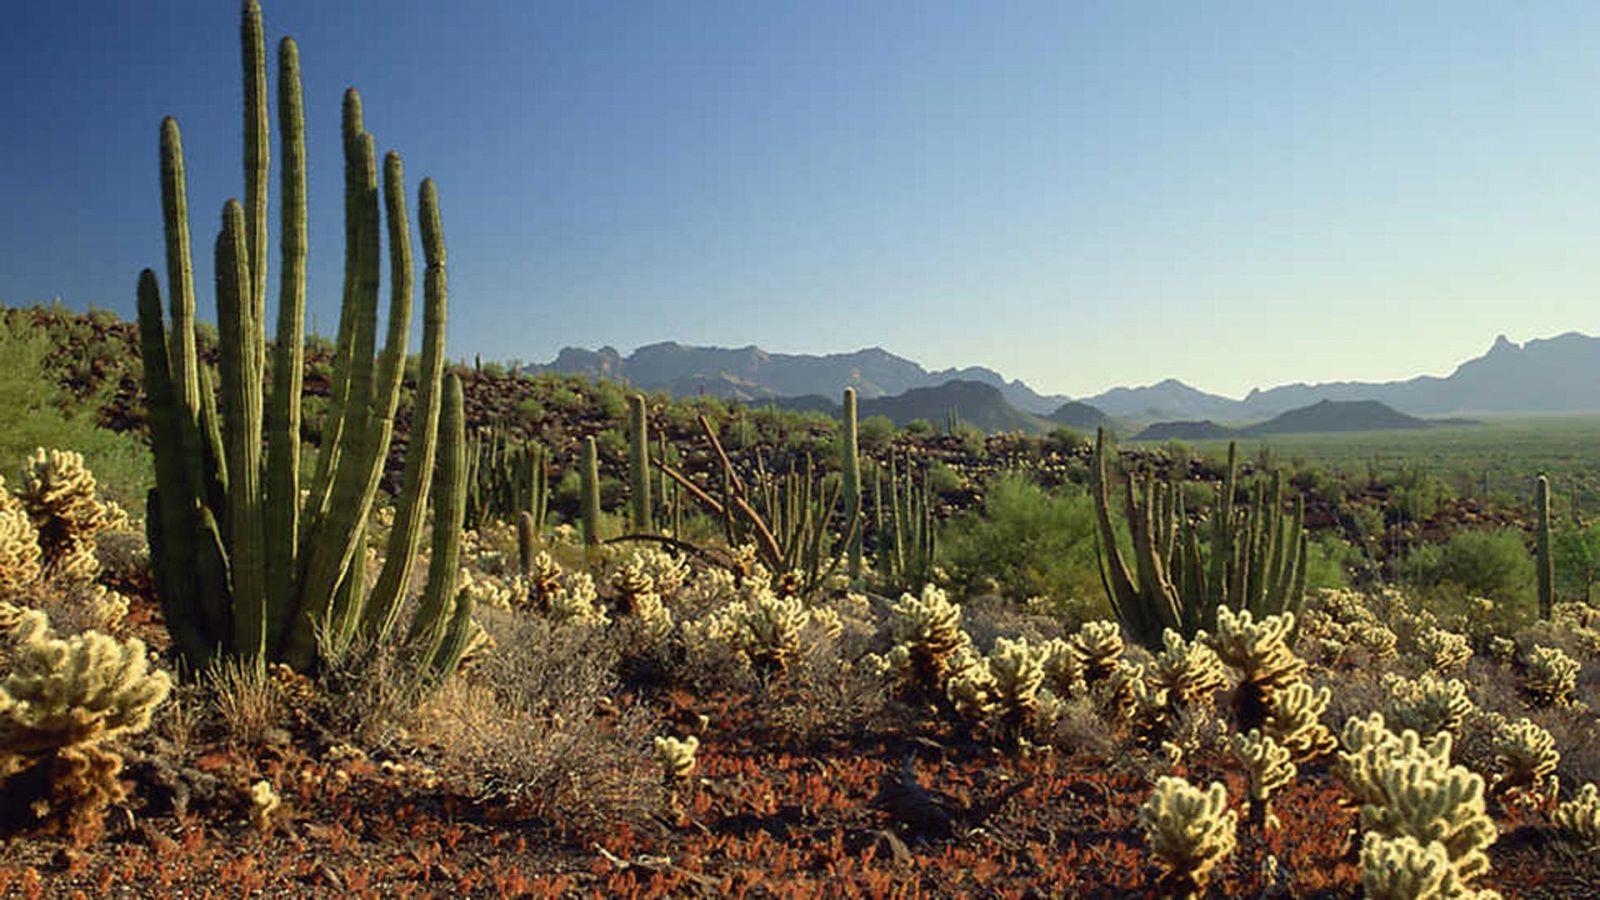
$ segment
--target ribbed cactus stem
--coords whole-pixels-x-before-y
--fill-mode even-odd
[[[633,516],[632,527],[635,532],[646,533],[653,530],[651,487],[646,400],[644,396],[636,394],[629,398],[630,412],[630,473],[631,503]]]
[[[580,472],[581,490],[581,512],[583,541],[586,546],[597,546],[600,542],[600,507],[598,461],[597,447],[593,436],[584,439]]]
[[[534,516],[530,511],[522,511],[518,517],[518,535],[519,571],[524,579],[531,577],[533,561],[537,550],[537,535]]]
[[[841,461],[843,513],[847,520],[858,520],[862,512],[862,506],[857,418],[857,398],[855,389],[847,386],[843,393],[843,406],[841,428]],[[862,545],[859,527],[848,542],[848,573],[852,582],[858,582],[862,573]]]
[[[171,376],[179,400],[191,419],[197,416],[200,401],[197,354],[194,331],[195,304],[185,170],[180,130],[177,121],[169,116],[163,120],[161,130],[161,188],[172,323],[169,353]]]
[[[1554,602],[1554,568],[1551,541],[1549,483],[1547,477],[1542,474],[1537,477],[1535,501],[1537,525],[1536,550],[1539,614],[1542,619],[1551,619]]]
[[[303,108],[297,46],[291,38],[284,38],[279,44],[279,127],[284,169],[282,189],[281,236],[282,267],[271,398],[267,413],[268,448],[266,482],[264,486],[267,588],[266,632],[270,643],[282,632],[286,615],[294,602],[293,589],[298,568],[301,399],[303,386],[307,237],[306,181]]]
[[[441,404],[440,388],[445,365],[445,330],[447,314],[447,291],[446,250],[436,188],[432,179],[424,179],[419,188],[419,224],[425,261],[423,335],[410,437],[396,507],[395,520],[389,535],[384,564],[367,604],[362,628],[369,639],[381,639],[389,635],[408,587],[419,546],[433,478]]]
[[[462,386],[459,376],[452,373],[446,377],[442,386],[443,402],[439,426],[440,433],[437,477],[434,494],[434,518],[427,583],[408,635],[408,642],[431,657],[443,639],[455,608],[465,508],[465,445]]]
[[[248,291],[253,325],[264,330],[264,299],[266,290],[268,229],[267,216],[270,158],[268,98],[265,43],[261,9],[258,0],[245,0],[241,25],[241,36],[244,89],[244,155],[246,236],[250,276]],[[250,362],[255,380],[263,378],[264,353],[254,355]]]

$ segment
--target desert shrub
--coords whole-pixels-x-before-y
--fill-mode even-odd
[[[1042,595],[1073,607],[1079,616],[1099,615],[1102,601],[1094,541],[1095,525],[1093,507],[1087,496],[1075,491],[1049,492],[1020,475],[1006,475],[997,480],[986,493],[982,513],[968,513],[954,519],[944,533],[945,556],[954,573],[970,585],[992,577],[1009,596],[1020,599]]]
[[[38,446],[72,448],[82,454],[89,469],[95,473],[104,492],[126,508],[143,508],[145,491],[153,484],[153,469],[147,452],[132,435],[120,434],[97,427],[89,410],[70,407],[70,397],[40,374],[47,370],[47,358],[56,351],[48,333],[29,331],[25,325],[0,325],[0,423],[0,472],[16,473]]]
[[[904,430],[908,435],[925,436],[933,434],[935,429],[931,421],[921,418],[911,420],[905,425]]]
[[[887,416],[875,415],[861,420],[858,424],[858,443],[863,452],[875,452],[888,447],[896,432],[896,426]]]
[[[1600,578],[1600,521],[1581,528],[1570,525],[1555,531],[1552,542],[1557,591],[1560,595],[1580,599],[1586,602],[1590,599],[1594,585]]]
[[[1406,558],[1403,569],[1408,581],[1435,595],[1466,594],[1487,597],[1498,602],[1522,606],[1533,603],[1534,565],[1520,532],[1512,529],[1457,531],[1444,545],[1416,547]]]

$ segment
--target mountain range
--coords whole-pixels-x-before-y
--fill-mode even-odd
[[[1155,422],[1134,436],[1131,440],[1148,441],[1175,439],[1184,440],[1200,440],[1302,433],[1321,433],[1428,428],[1443,425],[1464,425],[1477,424],[1474,420],[1457,418],[1445,419],[1425,419],[1402,413],[1383,403],[1372,400],[1337,401],[1324,399],[1307,406],[1286,411],[1268,420],[1240,428],[1228,428],[1211,420]]]
[[[1241,400],[1208,393],[1172,378],[1142,387],[1116,387],[1095,396],[1076,399],[1043,393],[984,366],[931,370],[879,347],[825,355],[770,353],[754,345],[741,348],[700,347],[668,342],[646,345],[625,356],[611,346],[595,350],[566,347],[550,363],[526,367],[526,371],[577,374],[623,381],[644,389],[691,395],[702,392],[751,403],[787,397],[784,406],[834,410],[843,387],[854,386],[863,402],[862,415],[884,414],[901,424],[915,417],[941,423],[952,406],[963,420],[988,430],[1039,430],[1060,424],[1089,429],[1107,417],[1141,423],[1163,420],[1242,422],[1262,420],[1324,401],[1377,401],[1408,415],[1600,411],[1600,339],[1571,332],[1519,345],[1500,335],[1485,354],[1462,363],[1448,376],[1421,376],[1403,381],[1300,383],[1253,390]]]

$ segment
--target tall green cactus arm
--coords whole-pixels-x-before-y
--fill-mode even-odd
[[[465,510],[465,446],[462,385],[459,376],[452,374],[446,376],[443,386],[443,405],[439,427],[441,435],[438,465],[439,471],[434,493],[434,518],[428,576],[417,613],[411,624],[407,643],[423,651],[425,658],[431,658],[443,638],[454,611]]]
[[[182,461],[182,447],[178,417],[180,408],[168,366],[168,352],[163,324],[159,283],[152,269],[142,270],[138,285],[138,309],[145,384],[157,485],[148,499],[147,528],[151,543],[151,560],[158,584],[158,594],[169,630],[184,657],[192,661],[206,657],[209,645],[199,626],[200,619],[193,582],[193,567],[181,563],[193,559],[193,526],[188,507],[191,498]]]
[[[632,527],[636,532],[645,533],[653,531],[648,440],[648,423],[645,397],[636,393],[629,400],[631,418],[630,451],[630,473],[633,520]]]
[[[185,170],[180,130],[176,120],[169,116],[163,120],[161,128],[161,185],[168,282],[171,297],[172,345],[169,349],[171,376],[179,397],[190,418],[197,418],[200,401],[197,356],[194,333],[195,306]]]
[[[270,154],[265,43],[261,9],[258,0],[245,0],[241,23],[241,36],[244,85],[244,157],[246,234],[250,276],[248,292],[253,324],[263,333],[260,343],[264,344],[264,303],[267,273],[267,213]],[[260,381],[263,377],[264,353],[257,352],[251,362],[254,380]],[[253,339],[250,343],[254,351],[258,342]]]
[[[441,403],[440,388],[445,362],[445,330],[447,311],[446,253],[436,187],[431,179],[424,179],[419,190],[419,223],[425,259],[423,335],[415,404],[395,519],[389,535],[384,564],[367,604],[362,623],[363,633],[368,639],[385,639],[394,626],[401,600],[406,594],[417,553],[433,477]]]
[[[841,457],[843,513],[847,520],[858,520],[863,511],[861,493],[856,391],[851,387],[846,387],[843,394]],[[848,551],[848,572],[852,583],[859,581],[862,573],[862,543],[859,529],[849,538]]]
[[[261,386],[251,365],[250,336],[253,326],[247,293],[249,273],[246,255],[244,211],[237,200],[229,200],[224,209],[223,228],[217,242],[215,264],[218,304],[222,428],[227,452],[229,488],[227,523],[231,559],[230,576],[235,605],[234,612],[233,651],[248,657],[259,657],[264,650],[264,594],[265,582],[259,476]]]
[[[330,511],[329,526],[340,529],[328,537],[329,545],[341,539],[349,526],[342,522],[364,523],[369,513],[387,460],[404,371],[411,316],[413,279],[409,223],[404,196],[404,174],[400,156],[392,151],[385,156],[384,189],[388,225],[391,268],[391,298],[385,347],[378,366],[376,392],[358,456],[348,459],[351,483],[357,492],[348,507]],[[366,597],[365,591],[353,595],[355,602],[335,617],[340,644],[347,644],[359,619],[359,606]],[[344,554],[347,558],[346,569],[361,562],[360,542],[354,542]]]
[[[580,472],[581,492],[581,512],[583,540],[586,546],[593,547],[600,543],[600,508],[598,462],[595,439],[591,436],[584,439]]]
[[[279,127],[284,169],[282,192],[281,252],[283,256],[271,401],[267,412],[268,446],[266,482],[264,486],[267,588],[266,633],[270,642],[278,640],[294,601],[293,588],[298,567],[301,405],[304,359],[304,315],[308,245],[303,107],[297,47],[292,38],[285,38],[279,44]]]
[[[335,356],[325,425],[315,470],[309,510],[316,516],[324,508],[335,464],[345,441],[346,408],[350,387],[356,327],[359,316],[354,303],[361,248],[362,205],[365,192],[365,168],[362,150],[363,114],[360,95],[353,87],[344,93],[341,118],[345,165],[345,249],[343,299],[335,348]]]

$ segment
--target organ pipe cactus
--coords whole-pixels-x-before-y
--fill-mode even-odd
[[[343,108],[346,233],[344,294],[328,418],[307,498],[301,498],[299,444],[306,255],[305,148],[297,49],[288,37],[279,46],[279,124],[285,170],[280,304],[271,389],[265,383],[264,304],[268,160],[264,41],[259,3],[248,0],[242,32],[246,93],[246,204],[228,201],[216,247],[221,403],[215,403],[209,377],[195,350],[193,284],[184,164],[178,125],[170,117],[162,123],[161,177],[171,314],[164,322],[160,284],[153,270],[142,271],[138,290],[141,342],[156,472],[147,520],[157,592],[177,649],[195,670],[217,655],[283,661],[304,672],[319,660],[318,633],[328,631],[334,646],[388,637],[409,584],[432,486],[443,369],[446,298],[445,252],[435,187],[425,179],[419,190],[419,216],[426,259],[424,329],[411,434],[384,565],[371,592],[345,590],[389,451],[411,320],[412,265],[402,166],[396,153],[384,158],[381,198],[387,214],[391,295],[385,347],[375,360],[381,226],[379,176],[374,140],[363,128],[360,96],[347,90]],[[443,622],[414,621],[411,633],[455,635],[462,623],[447,604],[434,605]],[[433,498],[440,509],[459,504],[460,479],[447,479]]]
[[[1154,652],[1161,649],[1164,631],[1170,627],[1189,639],[1202,630],[1215,630],[1217,611],[1224,607],[1260,615],[1298,611],[1303,604],[1307,547],[1303,498],[1296,500],[1293,515],[1283,516],[1283,485],[1281,473],[1256,485],[1252,504],[1241,518],[1233,510],[1236,493],[1236,446],[1230,445],[1228,468],[1211,519],[1208,553],[1202,551],[1198,526],[1189,521],[1178,486],[1128,475],[1124,482],[1124,510],[1132,539],[1132,568],[1123,555],[1111,513],[1106,433],[1099,429],[1090,475],[1100,548],[1102,580],[1113,608],[1134,639]]]

